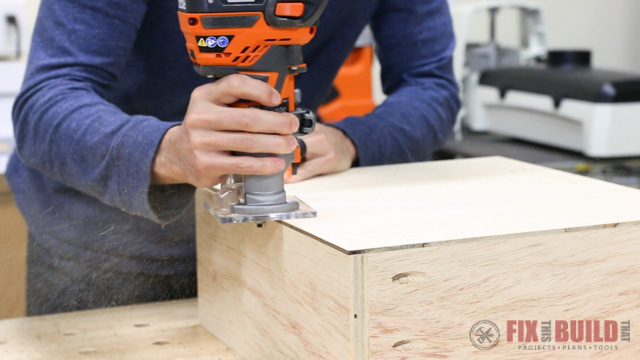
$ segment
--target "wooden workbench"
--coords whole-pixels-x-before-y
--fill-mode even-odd
[[[26,262],[27,240],[27,230],[25,222],[14,203],[13,195],[4,176],[0,174],[0,289],[0,319],[24,316],[26,311],[25,293],[26,283]]]
[[[242,360],[225,345],[198,324],[196,300],[181,300],[183,301],[166,302],[27,318],[21,318],[0,321],[0,360],[18,360],[131,359],[175,360],[186,359],[215,360]]]

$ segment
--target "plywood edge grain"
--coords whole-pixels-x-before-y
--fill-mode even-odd
[[[361,250],[351,251],[341,248],[332,243],[320,238],[286,222],[280,222],[284,226],[288,227],[306,236],[348,255],[353,255],[374,254],[383,252],[424,248],[434,246],[449,246],[471,242],[491,240],[498,240],[506,238],[516,240],[520,238],[532,235],[551,235],[572,232],[590,231],[596,229],[636,226],[640,226],[640,221],[633,221],[631,222],[609,223],[577,227],[553,229],[549,230],[528,232],[520,233],[491,235],[479,237],[474,237],[422,243],[374,248]]]
[[[354,255],[360,253],[358,252],[350,251],[340,247],[332,243],[317,236],[302,229],[285,221],[276,221],[283,226],[293,230],[303,235],[327,246],[333,249],[341,252],[347,255]]]
[[[353,275],[351,296],[352,295],[353,316],[352,355],[352,360],[365,360],[369,358],[369,308],[368,304],[369,298],[367,282],[368,264],[368,255],[356,255],[352,257],[353,266],[352,275]]]

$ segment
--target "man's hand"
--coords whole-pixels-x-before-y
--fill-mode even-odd
[[[198,87],[192,92],[190,102],[183,123],[168,130],[161,142],[154,161],[152,179],[153,184],[167,184],[188,183],[198,187],[209,187],[218,184],[222,175],[230,174],[249,175],[272,175],[285,169],[285,161],[276,157],[261,158],[231,155],[232,151],[255,153],[287,154],[295,150],[298,141],[292,135],[299,128],[299,122],[295,115],[255,109],[232,108],[227,106],[241,99],[254,101],[265,106],[278,106],[282,101],[277,91],[264,82],[241,75],[231,75],[215,82]]]
[[[349,169],[356,158],[357,152],[353,143],[342,131],[330,126],[321,124],[317,124],[314,132],[308,136],[303,138],[307,147],[306,160],[297,168],[297,175],[286,181],[289,183],[299,182],[314,176],[339,172]]]

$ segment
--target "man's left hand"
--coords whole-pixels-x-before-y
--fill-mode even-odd
[[[321,124],[317,124],[314,132],[310,135],[302,138],[307,146],[307,152],[305,157],[305,161],[300,164],[297,170],[297,175],[287,180],[287,183],[295,183],[315,176],[340,172],[347,170],[351,167],[357,156],[357,152],[353,143],[342,131],[330,126]]]

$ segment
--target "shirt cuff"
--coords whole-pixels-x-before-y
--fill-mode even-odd
[[[121,136],[115,143],[113,161],[118,161],[112,167],[116,173],[114,187],[110,192],[115,195],[114,203],[122,210],[133,215],[141,216],[161,224],[167,224],[181,216],[192,204],[195,187],[187,184],[175,185],[151,185],[152,169],[155,156],[158,148],[166,132],[171,128],[180,124],[180,122],[164,122],[149,116],[133,116],[128,127],[121,132]]]
[[[354,162],[353,166],[367,166],[378,165],[378,158],[374,149],[371,144],[375,144],[375,139],[372,139],[371,123],[367,124],[367,121],[361,117],[348,117],[338,122],[332,123],[326,123],[323,125],[331,126],[340,130],[353,142],[357,152],[356,160]]]

